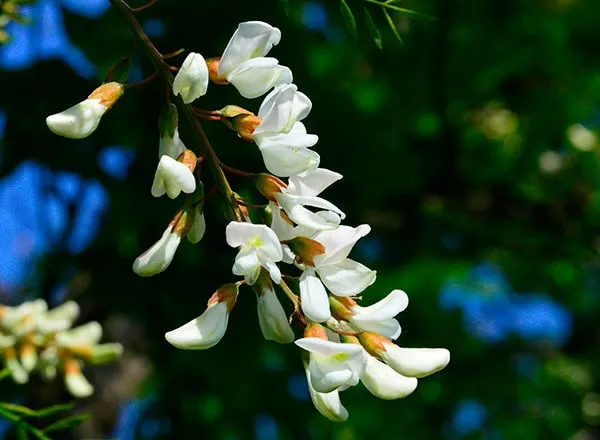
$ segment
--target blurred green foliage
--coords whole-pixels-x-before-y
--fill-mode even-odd
[[[597,439],[600,420],[599,365],[598,227],[600,223],[600,149],[593,128],[599,124],[600,85],[599,2],[592,0],[481,1],[431,0],[407,1],[405,6],[436,18],[435,22],[393,13],[392,18],[404,44],[399,45],[384,16],[369,7],[383,46],[381,51],[361,22],[357,41],[346,34],[338,2],[322,2],[328,13],[327,32],[311,31],[301,23],[305,1],[289,0],[287,10],[278,1],[179,2],[162,1],[139,17],[161,19],[165,34],[153,40],[164,53],[183,47],[217,57],[240,21],[260,19],[282,28],[282,42],[271,53],[294,71],[294,82],[313,100],[313,111],[305,122],[309,132],[318,134],[322,166],[341,172],[345,177],[325,194],[348,214],[347,224],[369,223],[382,249],[377,255],[356,252],[356,257],[379,271],[378,282],[362,296],[370,303],[396,287],[408,291],[412,303],[400,317],[404,332],[398,343],[408,346],[437,346],[450,348],[453,360],[445,371],[422,381],[414,395],[399,401],[380,401],[358,386],[341,394],[351,416],[346,424],[335,425],[318,415],[309,401],[296,399],[290,391],[290,378],[303,374],[297,348],[262,341],[251,291],[242,291],[223,342],[207,352],[178,351],[164,341],[164,333],[200,314],[214,289],[233,278],[230,272],[235,251],[226,246],[221,202],[217,196],[206,205],[207,235],[197,247],[183,242],[169,270],[149,280],[134,276],[131,261],[158,238],[180,202],[150,197],[150,188],[156,163],[158,113],[164,99],[164,88],[159,82],[127,92],[89,139],[75,141],[54,137],[45,126],[45,117],[84,98],[101,80],[111,64],[131,50],[132,39],[123,21],[113,10],[95,20],[64,13],[70,37],[101,70],[94,82],[82,79],[59,61],[44,61],[26,70],[0,73],[0,103],[8,118],[0,171],[4,176],[26,159],[100,180],[110,194],[110,206],[96,241],[77,258],[58,248],[35,267],[36,293],[46,297],[57,284],[69,282],[71,296],[84,305],[85,318],[106,323],[111,339],[123,341],[127,351],[121,367],[96,370],[97,396],[80,404],[92,417],[72,438],[110,436],[119,404],[136,395],[155,397],[144,418],[169,421],[158,439],[255,439],[256,416],[268,414],[276,419],[280,439],[423,439],[456,438],[450,424],[459,401],[478,400],[489,412],[484,426],[468,438]],[[543,342],[530,343],[515,336],[498,343],[484,342],[464,329],[460,313],[441,310],[438,297],[442,284],[484,260],[500,266],[517,292],[545,292],[572,311],[575,322],[571,339],[561,350]],[[262,171],[259,152],[218,123],[203,123],[213,145],[226,164],[251,171]],[[97,167],[96,156],[103,146],[115,144],[133,147],[137,157],[125,182],[110,178]],[[201,107],[210,109],[236,103],[256,112],[261,100],[244,101],[233,88],[211,85]],[[59,387],[40,385],[27,388],[26,404],[36,407],[65,399]],[[233,190],[261,201],[246,180],[232,176]],[[523,354],[535,358],[537,367],[525,375],[516,367]],[[141,56],[134,62],[149,74],[150,64]],[[366,5],[356,0],[347,2],[356,12]],[[184,141],[189,127],[180,127]]]

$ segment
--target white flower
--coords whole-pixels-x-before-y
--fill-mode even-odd
[[[279,65],[277,59],[269,57],[261,57],[251,59],[243,63],[227,76],[227,80],[234,86],[243,97],[251,99],[261,96],[273,87],[282,84],[287,84],[291,82],[293,78],[291,70],[288,67]]]
[[[186,237],[187,237],[190,242],[194,244],[198,243],[203,237],[205,233],[206,229],[206,225],[205,218],[203,212],[203,204],[199,202],[195,209],[194,220],[191,228]]]
[[[299,225],[316,231],[321,230],[335,229],[339,226],[340,220],[345,218],[345,214],[338,208],[328,201],[317,196],[334,182],[342,178],[341,174],[325,169],[317,169],[300,176],[296,175],[289,178],[288,188],[284,188],[279,192],[274,194],[276,200],[292,221]],[[320,208],[338,214],[334,216],[328,215],[323,216],[309,210],[304,206],[310,206],[316,208]]]
[[[374,395],[379,398],[386,400],[391,400],[405,397],[412,393],[416,388],[419,381],[413,377],[406,377],[396,372],[390,367],[372,356],[368,355],[367,364],[366,368],[360,379],[364,386]]]
[[[79,315],[80,310],[78,304],[73,301],[68,301],[39,316],[36,323],[37,329],[41,334],[53,333],[68,330]]]
[[[236,256],[232,270],[235,275],[243,275],[248,285],[253,285],[259,276],[261,267],[264,267],[269,273],[274,282],[278,284],[281,282],[281,273],[276,263],[282,260],[283,256],[281,246],[276,235],[271,229],[264,225],[259,225],[243,222],[230,222],[226,229],[226,240],[230,247],[240,247],[240,250]]]
[[[133,264],[133,271],[140,276],[151,276],[159,273],[163,271],[168,267],[172,260],[179,244],[181,241],[181,237],[178,233],[173,231],[173,225],[169,225],[160,239],[145,252],[136,259]]]
[[[87,397],[93,394],[94,388],[85,377],[82,373],[78,362],[71,359],[64,365],[65,379],[65,384],[67,389],[74,397],[81,398]]]
[[[328,393],[320,393],[314,389],[312,385],[310,369],[305,364],[305,370],[310,396],[315,408],[325,417],[331,421],[336,422],[342,422],[347,420],[349,415],[347,410],[342,404],[337,389]]]
[[[360,345],[339,343],[325,340],[314,337],[307,337],[296,340],[294,343],[310,353],[308,368],[310,371],[310,380],[312,385],[317,392],[324,393],[328,393],[342,387],[355,386],[359,381],[361,376],[365,371],[368,355]]]
[[[230,284],[221,287],[209,300],[207,308],[203,314],[180,327],[165,334],[166,340],[175,347],[182,349],[199,350],[211,348],[219,342],[223,337],[226,331],[230,312],[236,302],[238,293],[238,284]]]
[[[160,136],[159,143],[159,160],[164,154],[176,160],[182,152],[183,153],[187,148],[180,138],[178,128],[174,129],[173,137],[171,137],[166,133]]]
[[[218,75],[225,78],[243,63],[253,58],[265,56],[273,46],[279,43],[281,36],[280,30],[266,23],[259,21],[247,21],[239,24],[237,29],[228,44],[223,53],[218,66]]]
[[[341,225],[337,229],[319,232],[311,238],[325,246],[325,253],[314,257],[315,268],[307,267],[300,279],[300,289],[302,309],[308,318],[317,322],[323,322],[331,317],[328,298],[325,286],[334,294],[340,296],[350,296],[358,294],[375,281],[376,273],[363,265],[347,257],[355,243],[362,237],[369,233],[371,228],[367,225],[362,225],[355,228]]]
[[[196,187],[195,177],[186,164],[181,163],[167,155],[163,155],[160,160],[156,170],[152,186],[151,193],[154,197],[160,197],[166,193],[171,199],[175,198],[182,192],[189,194],[195,191]]]
[[[98,343],[102,336],[102,327],[97,321],[91,321],[87,323],[69,330],[60,332],[56,334],[55,338],[58,346],[62,347],[77,346],[92,346]]]
[[[61,112],[46,117],[46,124],[52,132],[60,136],[73,139],[81,139],[86,137],[93,133],[97,128],[103,115],[109,108],[101,103],[99,99],[87,99]]]
[[[373,331],[393,340],[398,338],[401,333],[401,328],[399,322],[394,317],[407,308],[408,302],[408,297],[404,291],[400,290],[394,290],[383,299],[367,307],[363,307],[354,305],[349,309],[355,314],[347,319],[357,330],[364,331]]]
[[[301,121],[307,117],[312,107],[312,103],[308,97],[303,93],[298,91],[297,86],[293,84],[285,84],[275,87],[265,98],[259,109],[258,115],[261,119],[260,123],[253,132],[253,136],[257,136],[269,134],[289,133],[295,123]]]
[[[187,56],[174,79],[173,84],[173,91],[175,95],[181,95],[182,100],[187,104],[191,103],[196,99],[206,94],[209,78],[208,68],[204,58],[200,53],[190,52]]]
[[[257,307],[259,323],[262,333],[265,339],[275,341],[284,344],[293,342],[294,338],[294,333],[289,323],[285,312],[277,296],[269,279],[264,280],[261,278],[257,284],[255,289],[257,296]]]
[[[46,124],[52,132],[60,136],[75,139],[85,138],[94,132],[97,128],[103,115],[116,101],[123,94],[124,88],[122,84],[115,82],[110,82],[103,84],[91,93],[88,98],[62,112],[48,116],[46,119]]]
[[[309,148],[316,144],[318,140],[318,136],[311,134],[307,134],[305,126],[300,122],[296,122],[288,133],[259,135],[254,139],[262,155],[265,166],[270,173],[280,177],[286,177],[312,171],[319,167],[320,159],[319,154]]]

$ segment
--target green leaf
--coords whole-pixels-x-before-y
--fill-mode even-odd
[[[53,415],[60,412],[66,412],[71,411],[75,405],[74,401],[70,403],[58,404],[45,408],[35,411],[37,417],[45,417]]]
[[[382,9],[382,10],[391,29],[394,34],[400,43],[403,44],[403,41],[400,35],[396,25],[390,15],[386,9]]]
[[[0,402],[0,408],[12,413],[22,416],[29,417],[36,417],[36,411],[35,411],[24,406],[19,405],[5,402]]]
[[[382,49],[382,38],[381,33],[378,28],[374,22],[372,17],[367,8],[365,6],[364,10],[364,14],[366,26],[373,40],[379,49]]]
[[[78,415],[70,416],[56,422],[50,425],[43,430],[44,433],[60,430],[70,429],[75,427],[79,425],[85,421],[89,418],[89,414],[80,414]]]
[[[355,18],[351,9],[345,0],[341,0],[341,4],[340,8],[341,12],[343,18],[347,29],[349,33],[354,40],[358,40],[358,34],[356,22]]]

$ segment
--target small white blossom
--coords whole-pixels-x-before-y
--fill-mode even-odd
[[[357,384],[365,370],[368,356],[364,350],[360,345],[339,343],[312,337],[297,339],[294,343],[310,353],[308,368],[310,371],[310,376],[311,384],[317,392],[324,393],[328,393],[343,387],[353,386]]]
[[[171,199],[175,198],[182,192],[189,194],[195,191],[196,187],[196,183],[195,178],[192,172],[186,164],[181,163],[167,155],[163,155],[160,160],[156,170],[152,186],[151,193],[154,197],[160,197],[166,193]]]
[[[269,273],[274,282],[278,284],[281,282],[281,273],[276,263],[282,260],[283,256],[281,246],[276,235],[271,229],[264,225],[259,225],[243,222],[230,222],[226,229],[226,239],[229,246],[234,247],[240,247],[240,250],[236,256],[232,271],[236,275],[243,275],[248,285],[253,285],[259,277],[261,267],[264,267]]]
[[[342,422],[347,420],[349,416],[347,409],[342,404],[337,389],[328,393],[321,393],[315,390],[312,384],[310,370],[306,364],[305,366],[305,370],[308,386],[310,396],[314,406],[322,415],[331,421],[336,422]]]
[[[60,136],[73,139],[81,139],[87,137],[95,131],[99,125],[101,118],[108,109],[99,99],[87,99],[61,112],[46,117],[46,124],[52,132]]]
[[[410,377],[423,378],[441,370],[447,366],[450,360],[450,353],[447,349],[435,348],[403,348],[391,343],[384,343],[384,349],[380,353],[380,358],[384,361],[397,372],[403,375]]]
[[[285,312],[277,296],[269,279],[263,280],[262,277],[256,285],[258,318],[260,327],[263,335],[266,340],[270,340],[285,344],[293,342],[294,338],[294,333],[290,325]]]
[[[312,108],[312,103],[308,97],[303,93],[298,91],[297,86],[293,84],[284,84],[276,87],[266,96],[259,109],[258,115],[261,119],[260,123],[253,132],[253,136],[261,136],[285,133],[290,132],[296,122],[299,122],[308,116]]]
[[[243,63],[253,58],[259,57],[263,57],[269,52],[271,48],[279,43],[281,36],[280,30],[264,22],[258,21],[247,21],[239,24],[237,29],[225,49],[221,57],[218,67],[218,76],[225,78]]]
[[[181,241],[181,236],[177,233],[173,231],[173,225],[169,225],[160,239],[145,252],[136,259],[133,264],[133,271],[140,276],[151,276],[159,273],[165,270],[170,264]]]
[[[364,386],[376,397],[386,400],[392,400],[406,397],[415,390],[418,384],[418,380],[413,377],[406,377],[396,372],[389,366],[373,357],[369,355],[368,356],[366,369],[360,379]]]
[[[293,78],[291,70],[288,67],[279,65],[277,59],[269,57],[261,57],[251,59],[243,63],[226,77],[228,82],[232,84],[244,98],[252,99],[261,96],[275,86],[282,84],[287,84],[291,82]]]
[[[358,330],[363,331],[371,331],[376,332],[392,340],[397,339],[401,333],[401,328],[399,323],[394,317],[408,307],[408,297],[404,291],[400,290],[394,290],[383,299],[369,306],[365,307],[354,305],[349,309],[355,314],[347,320]]]
[[[182,100],[187,104],[191,103],[196,99],[206,94],[209,78],[209,71],[204,57],[198,53],[192,52],[187,55],[173,82],[173,93],[176,95],[181,95]]]

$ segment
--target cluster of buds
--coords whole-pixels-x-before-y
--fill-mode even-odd
[[[95,391],[82,372],[82,364],[104,364],[117,361],[121,356],[123,349],[119,343],[99,343],[102,336],[102,328],[99,323],[94,321],[72,328],[73,323],[79,317],[79,307],[74,301],[68,301],[50,311],[45,300],[33,300],[14,307],[0,305],[0,352],[3,357],[5,366],[16,383],[23,384],[27,382],[31,373],[36,371],[46,380],[53,380],[60,372],[63,376],[66,388],[74,397],[88,397]]]
[[[281,40],[280,31],[266,23],[253,21],[240,24],[220,57],[206,59],[197,52],[190,53],[178,70],[171,90],[188,105],[207,93],[209,82],[233,85],[245,99],[266,95],[256,114],[236,105],[228,105],[218,110],[196,110],[202,118],[222,121],[242,139],[257,146],[269,174],[242,173],[253,178],[256,189],[267,201],[268,224],[256,224],[236,205],[242,215],[227,226],[225,233],[227,243],[238,250],[231,272],[244,279],[221,287],[209,299],[207,309],[198,317],[165,334],[167,341],[180,349],[207,349],[218,343],[225,335],[230,314],[236,303],[241,285],[249,285],[256,294],[259,325],[265,338],[282,344],[294,342],[304,351],[306,374],[313,403],[324,416],[334,421],[343,421],[349,416],[339,399],[339,392],[362,382],[371,393],[383,399],[403,398],[414,391],[418,380],[442,369],[449,363],[450,355],[447,349],[403,348],[394,343],[402,331],[395,316],[406,308],[409,299],[403,291],[395,290],[382,300],[365,307],[356,302],[357,297],[376,281],[376,272],[349,257],[354,245],[371,231],[369,225],[343,226],[344,212],[320,194],[341,178],[342,174],[320,167],[320,156],[312,148],[319,138],[308,133],[302,121],[310,114],[311,100],[294,85],[291,69],[279,65],[277,59],[264,56]],[[174,199],[182,193],[190,194],[159,240],[134,261],[133,269],[139,276],[150,276],[162,272],[169,266],[183,237],[196,244],[206,229],[203,213],[204,195],[199,177],[202,161],[179,139],[177,107],[167,104],[160,117],[159,161],[151,191],[155,198],[165,194]],[[289,319],[277,295],[276,286],[292,301],[293,309]],[[304,332],[298,340],[290,324],[295,319]],[[298,280],[297,285],[287,286],[286,278]],[[282,274],[283,265],[293,273]]]

